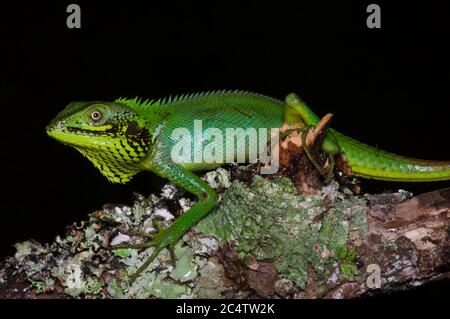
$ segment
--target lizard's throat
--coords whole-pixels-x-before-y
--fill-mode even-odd
[[[151,135],[144,129],[133,128],[135,130],[130,130],[125,127],[124,128],[114,127],[112,132],[93,132],[88,135],[80,130],[73,129],[69,132],[62,130],[47,130],[48,134],[59,141],[76,149],[91,161],[109,181],[116,183],[124,183],[130,180],[133,176],[142,170],[142,162],[146,158],[151,146]],[[113,136],[113,133],[117,134],[118,132],[123,133],[123,136]]]
[[[126,183],[136,174],[142,170],[140,163],[146,157],[142,154],[141,156],[130,156],[130,154],[122,150],[115,149],[113,148],[105,150],[101,150],[94,148],[75,146],[74,147],[93,163],[95,167],[99,169],[102,174],[111,182],[116,183]]]
[[[142,161],[146,158],[150,148],[149,140],[117,138],[109,138],[108,142],[102,143],[97,142],[90,145],[71,145],[75,148],[91,161],[109,181],[116,183],[126,183],[136,174],[142,170]]]

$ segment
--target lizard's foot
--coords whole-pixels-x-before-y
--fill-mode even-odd
[[[307,127],[300,127],[298,128],[289,128],[280,132],[280,139],[283,140],[290,135],[295,132],[299,134],[303,134],[301,133],[308,129]]]
[[[328,169],[323,168],[316,160],[310,150],[307,144],[307,136],[312,127],[309,126],[304,129],[301,133],[302,139],[302,147],[309,160],[320,174],[320,175],[324,176],[324,182],[326,185],[330,183],[332,179],[334,170],[335,163],[333,154],[328,154],[329,158],[329,165]]]
[[[329,168],[325,169],[317,162],[307,144],[307,137],[309,133],[315,127],[311,126],[304,126],[306,127],[295,128],[291,128],[287,129],[281,133],[281,139],[285,138],[294,132],[300,134],[302,139],[302,148],[307,156],[309,160],[320,174],[322,176],[324,176],[324,182],[326,185],[330,183],[333,176],[334,169],[335,163],[333,154],[329,154]]]
[[[175,268],[176,260],[174,251],[174,247],[177,242],[179,238],[176,235],[176,230],[169,226],[169,227],[165,229],[161,229],[159,222],[155,219],[153,219],[153,224],[158,233],[147,233],[133,230],[127,233],[132,236],[137,236],[146,238],[151,240],[149,242],[139,243],[136,244],[130,243],[121,244],[113,246],[111,249],[146,249],[151,247],[155,247],[152,253],[138,269],[137,271],[130,276],[130,283],[133,283],[136,279],[142,272],[146,270],[150,264],[165,247],[169,250],[171,261]]]

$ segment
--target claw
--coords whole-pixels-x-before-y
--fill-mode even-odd
[[[176,258],[174,250],[174,246],[173,245],[169,245],[168,248],[170,255],[171,261],[174,268],[176,267]]]
[[[146,261],[139,267],[137,271],[130,276],[130,284],[132,284],[142,272],[146,270],[150,264],[156,257],[163,248],[159,247],[160,248],[156,247],[155,248],[150,257],[148,257]]]
[[[321,175],[325,175],[325,173],[323,169],[317,162],[314,158],[309,149],[307,145],[307,141],[306,139],[309,132],[311,128],[309,127],[304,131],[302,133],[302,147],[311,163],[313,164],[316,169]]]
[[[169,250],[171,261],[175,268],[176,262],[176,258],[174,248],[175,243],[171,242],[170,237],[170,232],[167,232],[167,229],[162,229],[158,220],[153,219],[153,225],[158,232],[157,234],[146,233],[139,231],[132,230],[127,233],[133,235],[139,236],[152,239],[150,242],[140,243],[136,244],[130,243],[121,244],[113,246],[111,249],[146,249],[151,247],[155,248],[152,253],[138,269],[130,277],[129,283],[132,284],[142,272],[146,270],[146,269],[162,250],[166,248]]]
[[[306,138],[311,128],[309,126],[307,129],[302,132],[302,147],[310,161],[319,173],[320,175],[324,176],[324,182],[326,185],[330,183],[332,179],[333,175],[335,162],[334,160],[334,156],[331,154],[329,154],[329,166],[328,170],[326,170],[320,166],[314,158],[308,147],[306,142]]]
[[[136,230],[129,230],[126,234],[130,236],[142,237],[150,239],[154,239],[155,235],[151,233],[147,233],[142,231]]]
[[[325,178],[324,182],[327,186],[330,183],[333,177],[334,170],[335,166],[335,160],[333,155],[331,154],[329,154],[329,166],[328,171]]]
[[[155,218],[152,218],[152,223],[153,227],[158,231],[156,232],[160,232],[162,229],[160,222],[160,221]]]
[[[139,244],[121,244],[112,246],[111,249],[115,250],[116,249],[145,249],[153,246],[153,243],[141,243]]]

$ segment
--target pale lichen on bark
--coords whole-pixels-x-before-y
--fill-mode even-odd
[[[410,193],[402,191],[377,195],[357,195],[335,181],[322,188],[319,177],[307,164],[307,158],[293,156],[299,149],[286,142],[292,154],[282,154],[280,176],[260,176],[257,166],[230,166],[207,173],[203,178],[220,194],[220,201],[212,212],[183,237],[176,246],[175,254],[178,261],[175,267],[171,264],[169,253],[165,250],[152,262],[144,273],[131,285],[127,280],[127,274],[133,273],[152,251],[152,247],[141,251],[129,249],[110,251],[111,245],[129,241],[140,242],[144,239],[129,234],[130,230],[145,232],[155,231],[152,220],[157,218],[165,228],[193,204],[193,200],[171,183],[162,188],[161,195],[137,196],[133,207],[106,205],[103,210],[92,213],[87,221],[71,226],[65,236],[57,237],[53,243],[43,245],[32,240],[16,244],[16,255],[3,261],[0,273],[0,297],[12,298],[16,297],[37,298],[53,297],[64,298],[228,298],[266,297],[287,298],[351,298],[373,293],[410,288],[431,280],[448,278],[450,274],[449,218],[450,188],[412,198]],[[293,160],[303,164],[297,168]]]

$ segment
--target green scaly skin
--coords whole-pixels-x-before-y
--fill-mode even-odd
[[[197,202],[170,226],[154,236],[151,242],[137,245],[127,245],[121,247],[136,248],[155,247],[152,255],[140,268],[132,278],[133,279],[150,264],[162,249],[167,248],[171,251],[179,239],[214,207],[218,199],[216,192],[192,171],[210,169],[223,165],[226,159],[221,163],[191,163],[177,164],[172,161],[171,151],[176,142],[170,137],[175,128],[186,128],[194,136],[194,120],[202,120],[203,130],[210,128],[217,128],[225,135],[225,128],[280,128],[284,123],[304,126],[316,126],[320,120],[296,94],[289,94],[284,101],[258,94],[241,91],[224,91],[201,93],[154,101],[141,101],[137,99],[119,99],[113,102],[72,102],[47,125],[47,133],[52,137],[75,148],[90,160],[111,182],[124,183],[130,180],[132,176],[143,170],[149,170],[167,179],[197,196]],[[321,148],[327,153],[333,156],[339,153],[344,155],[354,175],[368,178],[397,181],[433,181],[450,179],[450,162],[443,162],[419,160],[394,155],[360,143],[330,128]],[[192,158],[202,149],[191,147]],[[247,153],[247,149],[236,149],[237,154]],[[250,149],[257,146],[249,145]]]

